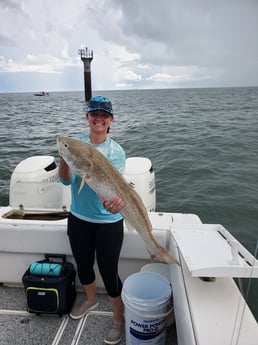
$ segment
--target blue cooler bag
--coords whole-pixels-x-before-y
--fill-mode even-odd
[[[27,302],[27,311],[32,313],[41,314],[57,314],[60,316],[70,311],[76,297],[75,279],[76,273],[75,269],[72,263],[66,261],[66,255],[46,254],[45,256],[45,260],[33,262],[26,271],[23,276],[22,279],[25,290]]]

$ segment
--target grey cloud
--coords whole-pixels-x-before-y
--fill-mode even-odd
[[[14,40],[1,34],[0,35],[0,46],[15,46],[15,42],[13,41]]]
[[[17,0],[0,0],[0,5],[2,9],[14,9],[21,10],[21,1]]]
[[[257,15],[258,11],[258,1],[252,0],[214,0],[183,0],[179,1],[163,0],[159,1],[153,0],[133,0],[127,1],[107,0],[107,4],[116,8],[121,13],[120,24],[113,36],[113,41],[125,43],[128,51],[132,53],[139,53],[141,63],[156,66],[197,66],[201,69],[207,69],[211,71],[211,75],[221,73],[230,76],[238,73],[238,68],[245,70],[245,64],[252,64],[257,72],[258,43],[256,36],[258,29]],[[250,70],[246,67],[246,74],[239,73],[239,79],[251,77]],[[112,40],[112,36],[106,31],[102,33],[103,37]]]
[[[121,7],[123,14],[123,24],[122,28],[125,35],[130,36],[134,39],[134,46],[143,51],[146,47],[141,45],[144,41],[161,45],[165,44],[170,61],[178,63],[178,59],[189,60],[188,57],[195,58],[205,53],[209,57],[219,54],[226,55],[231,50],[237,50],[242,45],[252,53],[254,49],[257,50],[257,41],[255,37],[255,33],[258,27],[257,15],[258,11],[258,2],[250,0],[244,1],[232,0],[224,1],[173,1],[167,0],[158,2],[150,0],[121,2]],[[156,55],[154,49],[152,54]]]

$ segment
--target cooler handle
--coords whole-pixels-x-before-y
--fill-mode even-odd
[[[64,254],[54,254],[46,253],[45,256],[46,259],[49,263],[51,257],[52,258],[57,258],[62,259],[62,262],[65,263],[66,263],[66,255]]]

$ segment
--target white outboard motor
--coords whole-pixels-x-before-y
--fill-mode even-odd
[[[31,208],[36,209],[61,209],[65,206],[68,210],[70,206],[70,192],[69,188],[58,182],[58,168],[55,161],[55,158],[51,156],[32,156],[22,161],[17,165],[12,174],[10,183],[9,202],[13,208],[18,208],[22,206],[25,209]]]
[[[17,165],[12,174],[10,183],[9,202],[13,208],[20,208],[21,206],[25,209],[62,209],[65,207],[69,211],[71,198],[70,193],[70,186],[65,186],[58,181],[58,169],[54,156],[32,156],[22,161]],[[155,211],[156,203],[156,196],[155,175],[153,170],[151,161],[147,158],[141,157],[131,157],[126,159],[126,165],[124,177],[131,186],[135,189],[142,199],[147,211]]]
[[[156,195],[155,176],[151,161],[147,158],[143,157],[130,157],[126,159],[126,166],[125,170],[124,177],[127,181],[136,191],[141,197],[146,208],[150,212],[155,211],[156,205]]]

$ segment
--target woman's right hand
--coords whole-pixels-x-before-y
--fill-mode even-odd
[[[114,213],[119,213],[125,205],[123,200],[119,197],[114,197],[109,200],[105,200],[103,201],[103,205],[109,212]]]

